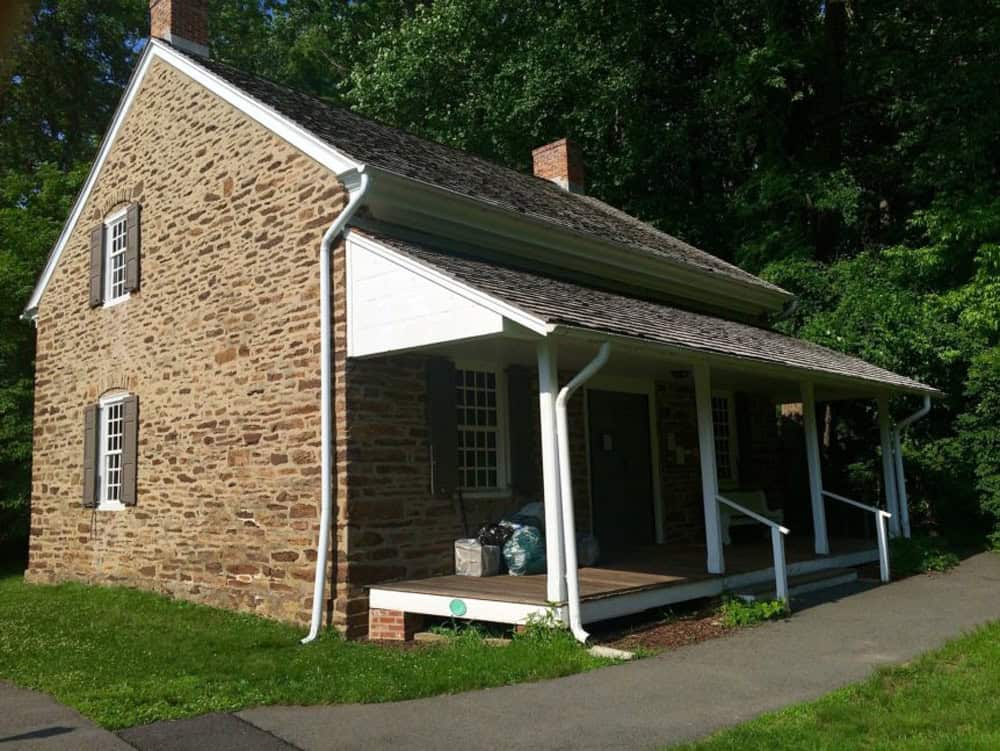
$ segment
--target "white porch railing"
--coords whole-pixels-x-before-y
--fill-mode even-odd
[[[891,514],[881,509],[856,501],[826,490],[821,490],[824,496],[875,514],[877,539],[879,552],[880,568],[880,577],[883,584],[890,581],[890,572],[887,529],[886,521],[891,518]]]
[[[720,495],[716,495],[716,500],[765,525],[770,528],[775,575],[776,597],[787,604],[789,602],[788,581],[784,541],[784,535],[789,534],[789,529],[771,520]]]

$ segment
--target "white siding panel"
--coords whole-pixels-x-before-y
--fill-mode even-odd
[[[501,315],[356,243],[348,242],[347,253],[348,279],[348,356],[363,356],[402,350],[437,343],[503,333],[504,321]]]

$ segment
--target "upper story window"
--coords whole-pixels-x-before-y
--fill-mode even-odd
[[[712,413],[715,447],[717,474],[719,483],[734,486],[738,483],[738,461],[736,427],[733,394],[726,392],[715,392],[712,397]]]
[[[506,463],[506,419],[500,373],[494,370],[458,368],[456,372],[456,400],[458,433],[457,448],[458,487],[468,491],[504,490],[507,486]]]
[[[104,221],[92,230],[90,238],[90,276],[89,295],[91,307],[110,306],[124,301],[139,288],[140,226],[139,204],[131,204],[105,217]]]
[[[105,294],[105,305],[110,305],[125,299],[128,295],[128,290],[126,284],[126,265],[127,231],[128,224],[127,213],[124,209],[107,221],[105,235],[105,257],[104,261],[106,277],[104,282]]]

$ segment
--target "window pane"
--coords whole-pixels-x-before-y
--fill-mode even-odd
[[[124,216],[110,225],[105,242],[107,299],[116,299],[126,295],[126,256],[127,234],[127,220]]]
[[[123,431],[123,405],[120,401],[104,406],[101,411],[102,429],[104,440],[100,482],[101,486],[101,499],[105,501],[120,501]]]
[[[720,479],[730,480],[735,478],[732,463],[732,432],[733,428],[730,418],[730,401],[728,397],[722,396],[712,396],[712,412],[717,472]]]
[[[487,371],[458,370],[456,394],[459,440],[459,478],[465,489],[497,488],[499,459],[498,450],[499,442],[497,434],[498,417],[497,412],[496,373]]]

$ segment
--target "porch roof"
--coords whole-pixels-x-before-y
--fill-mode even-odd
[[[874,365],[863,360],[816,344],[752,325],[685,310],[619,293],[599,289],[541,273],[512,267],[493,260],[458,255],[433,248],[423,243],[391,236],[371,229],[353,228],[354,232],[482,294],[513,307],[544,323],[556,333],[562,328],[626,337],[689,351],[836,376],[911,392],[939,395],[938,389]]]

